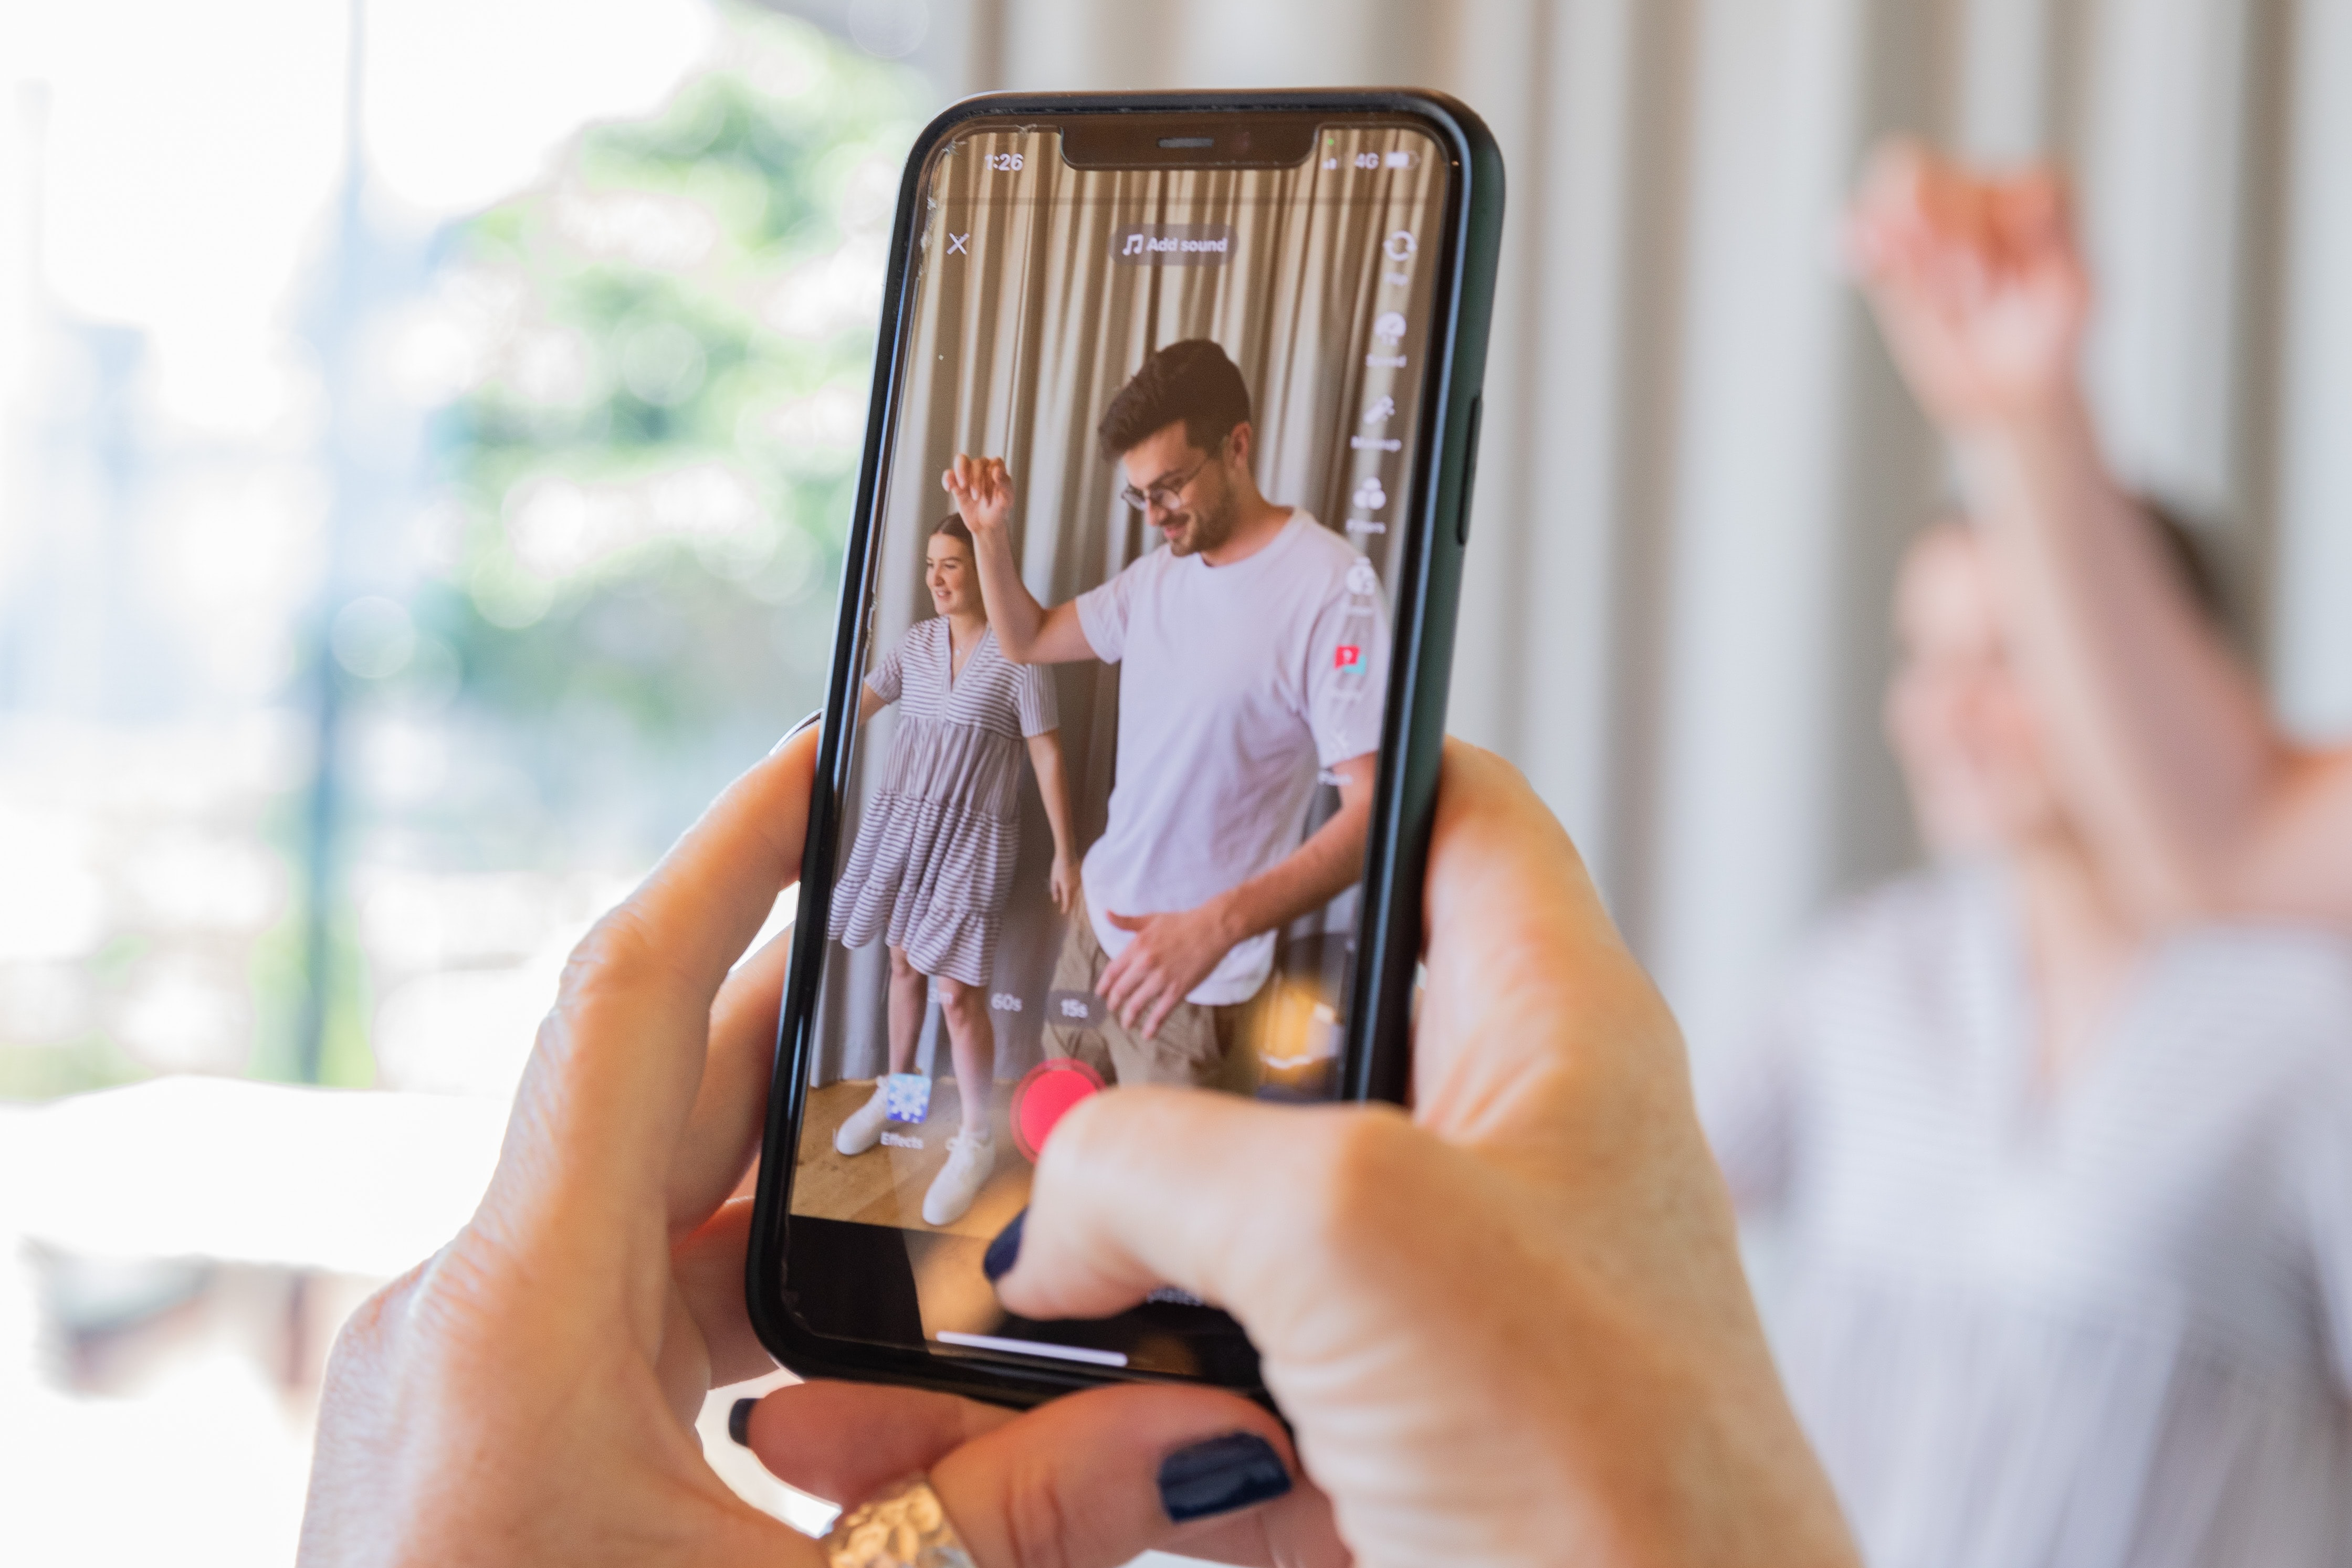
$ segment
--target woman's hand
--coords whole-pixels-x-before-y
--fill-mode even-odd
[[[1049,891],[1056,910],[1065,915],[1068,915],[1076,904],[1081,885],[1078,865],[1075,859],[1066,852],[1056,850],[1049,874]]]
[[[1212,1389],[1131,1385],[1084,1394],[1021,1416],[911,1390],[810,1384],[772,1395],[750,1413],[748,1440],[779,1476],[846,1503],[924,1469],[982,1568],[1122,1563],[1149,1548],[1302,1568],[1357,1561],[1850,1561],[1834,1507],[1784,1404],[1743,1285],[1726,1200],[1694,1123],[1672,1020],[1610,929],[1563,835],[1519,779],[1488,757],[1450,754],[1430,875],[1431,944],[1413,1123],[1385,1108],[1284,1110],[1200,1092],[1118,1091],[1073,1113],[1050,1145],[1006,1301],[1030,1313],[1115,1312],[1165,1281],[1230,1305],[1252,1332],[1300,1441],[1250,1402]],[[765,1369],[740,1296],[747,1203],[729,1200],[754,1151],[783,965],[780,945],[728,971],[799,863],[814,732],[747,775],[576,953],[525,1078],[492,1188],[457,1239],[355,1315],[331,1363],[301,1545],[305,1563],[815,1564],[815,1547],[737,1500],[703,1462],[689,1422],[708,1386]],[[1203,1456],[1238,1459],[1222,1488]],[[1320,1485],[1293,1484],[1302,1456]]]
[[[1851,1563],[1854,1557],[1832,1497],[1786,1404],[1747,1291],[1729,1203],[1696,1123],[1675,1024],[1609,923],[1566,836],[1517,775],[1493,757],[1455,746],[1447,756],[1427,884],[1428,979],[1415,1051],[1415,1109],[1276,1107],[1197,1091],[1122,1089],[1093,1098],[1060,1124],[1039,1167],[1028,1217],[993,1250],[1018,1258],[998,1290],[1013,1312],[1042,1317],[1113,1313],[1171,1283],[1229,1308],[1251,1333],[1312,1482],[1178,1549],[1240,1563]],[[750,1440],[773,1471],[824,1496],[857,1497],[919,1452],[877,1463],[842,1449],[865,1411],[927,1402],[946,1445],[959,1404],[942,1397],[812,1385],[772,1394],[753,1413]],[[1091,1511],[1084,1491],[1040,1479],[1054,1495],[1033,1509],[1035,1533],[1007,1561],[1113,1563],[1114,1555],[1061,1554],[1060,1525]],[[1172,1393],[1123,1389],[1076,1396],[1001,1428],[1008,1440],[1027,1424],[1126,1400],[1139,1414]],[[1040,1431],[1028,1461],[1043,1478],[1082,1460]]]
[[[2002,180],[1985,179],[1913,143],[1894,141],[1874,156],[1848,215],[1847,248],[1897,362],[1925,409],[1948,433],[1958,434],[2042,417],[2075,395],[2079,352],[2092,299],[2088,281],[2074,240],[2063,186],[2053,173],[2039,169]]]
[[[706,1564],[766,1568],[821,1563],[816,1545],[740,1501],[707,1465],[691,1424],[709,1388],[773,1368],[750,1328],[741,1299],[749,1199],[730,1200],[758,1148],[786,947],[781,940],[729,973],[799,864],[817,733],[812,728],[732,787],[629,901],[604,919],[574,953],[520,1087],[495,1177],[473,1219],[444,1250],[365,1303],[339,1337],[324,1390],[299,1557],[303,1564],[583,1565]],[[1180,1530],[1163,1509],[1155,1477],[1170,1453],[1242,1431],[1261,1438],[1281,1467],[1290,1453],[1278,1422],[1244,1401],[1207,1390],[1125,1390],[1027,1416],[882,1389],[834,1389],[768,1427],[818,1449],[868,1490],[923,1467],[985,1568],[1040,1561],[1123,1562],[1153,1546],[1216,1540],[1217,1521]],[[1036,1509],[1069,1496],[1054,1521],[1055,1558],[1037,1554]],[[1316,1521],[1313,1499],[1293,1499],[1285,1517]]]
[[[960,454],[942,476],[942,483],[968,528],[977,536],[992,536],[1002,531],[1009,518],[1014,497],[1006,465],[999,458],[976,458]]]

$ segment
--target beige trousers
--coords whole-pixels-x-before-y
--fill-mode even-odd
[[[1247,1095],[1255,1091],[1260,1075],[1256,1037],[1268,986],[1244,1002],[1213,1007],[1182,1002],[1171,1009],[1154,1036],[1145,1036],[1122,1025],[1096,989],[1110,960],[1097,938],[1081,895],[1075,904],[1050,985],[1043,1046],[1047,1056],[1082,1061],[1112,1083],[1207,1087]]]

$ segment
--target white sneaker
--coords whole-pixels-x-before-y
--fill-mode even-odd
[[[994,1148],[992,1134],[960,1132],[950,1142],[948,1160],[927,1192],[921,1213],[926,1223],[937,1228],[950,1224],[965,1215],[993,1170]]]
[[[870,1101],[843,1122],[835,1134],[835,1147],[843,1155],[854,1155],[865,1153],[877,1145],[886,1124],[887,1113],[884,1083],[877,1082]]]

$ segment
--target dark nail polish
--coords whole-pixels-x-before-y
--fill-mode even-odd
[[[982,1266],[985,1277],[992,1283],[998,1281],[1013,1268],[1018,1260],[1026,1212],[1024,1207],[991,1242],[984,1252]]]
[[[1275,1449],[1262,1437],[1239,1431],[1188,1446],[1170,1455],[1160,1466],[1157,1481],[1167,1514],[1176,1523],[1228,1513],[1281,1497],[1292,1490],[1293,1480]]]
[[[737,1445],[748,1447],[748,1435],[749,1422],[753,1410],[759,1402],[757,1398],[748,1397],[737,1400],[730,1409],[728,1424],[729,1435]]]

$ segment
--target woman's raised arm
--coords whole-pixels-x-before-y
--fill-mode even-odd
[[[1987,180],[1912,144],[1894,144],[1875,158],[1850,216],[1849,246],[1891,350],[1923,406],[1954,444],[2013,613],[2012,640],[2045,717],[2061,783],[2113,886],[2149,925],[2227,914],[2261,914],[2352,923],[2352,752],[2298,749],[2275,727],[2259,690],[2189,602],[2148,523],[2108,472],[2080,385],[2078,356],[2093,298],[2059,181],[2046,171]]]

